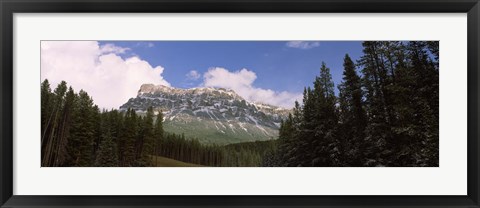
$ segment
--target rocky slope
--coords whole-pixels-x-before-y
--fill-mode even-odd
[[[164,127],[167,132],[180,133],[184,133],[188,137],[194,137],[205,143],[225,144],[250,141],[276,139],[278,134],[278,129],[282,118],[286,118],[290,110],[269,105],[249,102],[244,99],[232,90],[220,88],[200,88],[182,89],[169,87],[160,85],[143,84],[138,92],[137,97],[129,99],[128,102],[121,106],[120,110],[134,109],[140,114],[144,113],[149,106],[152,106],[156,112],[161,111],[164,115]]]

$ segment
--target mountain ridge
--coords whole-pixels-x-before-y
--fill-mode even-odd
[[[221,145],[240,142],[255,141],[263,141],[277,138],[281,120],[287,117],[291,110],[271,105],[259,103],[249,102],[232,90],[224,88],[202,87],[183,89],[161,85],[147,84],[143,84],[138,91],[137,97],[131,98],[124,104],[120,106],[120,110],[124,111],[131,108],[140,113],[144,113],[148,107],[152,106],[155,112],[162,112],[164,116],[164,127],[167,132],[178,133],[182,133],[189,137],[193,137],[197,138],[204,143],[212,143]]]

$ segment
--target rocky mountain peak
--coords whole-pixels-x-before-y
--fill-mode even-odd
[[[175,133],[183,133],[188,136],[194,137],[219,144],[223,144],[248,141],[265,140],[277,138],[278,130],[281,120],[287,117],[290,110],[267,104],[249,102],[230,89],[207,87],[201,87],[186,89],[175,88],[162,85],[143,84],[138,91],[137,97],[129,99],[124,105],[120,106],[120,110],[135,109],[139,114],[146,112],[148,107],[153,107],[155,112],[162,112],[164,116],[164,126],[166,130]]]
[[[186,89],[176,88],[163,85],[146,84],[142,84],[138,92],[137,96],[152,96],[165,94],[172,95],[200,95],[204,94],[209,95],[227,96],[233,99],[238,99],[242,100],[244,99],[234,91],[230,89],[221,88],[207,87],[201,87]]]

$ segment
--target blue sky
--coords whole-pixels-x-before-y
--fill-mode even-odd
[[[321,62],[324,61],[330,69],[336,86],[341,82],[344,56],[347,52],[353,60],[357,60],[361,55],[362,47],[360,41],[325,41],[319,42],[318,46],[307,49],[288,47],[286,41],[157,41],[139,42],[131,41],[123,42],[116,41],[112,42],[100,42],[101,45],[109,43],[126,48],[131,48],[122,57],[127,57],[135,55],[155,66],[160,65],[166,69],[161,75],[174,87],[185,88],[196,87],[202,83],[202,79],[193,80],[187,79],[186,74],[195,69],[202,76],[210,67],[221,67],[233,72],[245,68],[256,73],[257,77],[253,84],[256,87],[278,91],[302,92],[304,86],[311,86],[315,76],[318,75]]]
[[[332,41],[177,41],[151,41],[145,42],[129,41],[42,41],[41,48],[41,79],[48,79],[53,86],[64,80],[77,91],[82,89],[88,92],[99,107],[108,109],[117,108],[126,102],[130,98],[135,97],[141,85],[146,83],[181,88],[204,87],[220,87],[232,89],[248,101],[270,104],[289,108],[293,107],[295,99],[301,102],[304,86],[312,86],[313,80],[318,75],[322,60],[330,68],[334,82],[336,86],[341,82],[343,70],[343,58],[347,52],[355,61],[359,58],[362,52],[361,42],[349,41],[336,42]]]

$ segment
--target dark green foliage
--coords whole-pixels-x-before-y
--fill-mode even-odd
[[[221,166],[223,157],[223,150],[220,146],[214,145],[205,145],[201,144],[197,139],[186,139],[184,135],[166,133],[163,135],[163,139],[157,141],[156,154],[160,156],[166,157],[185,162],[207,166]]]
[[[68,156],[66,152],[67,140],[69,136],[69,130],[71,122],[71,114],[72,104],[75,99],[70,88],[70,90],[67,96],[67,86],[65,82],[61,82],[54,91],[52,94],[50,90],[48,81],[45,80],[42,84],[42,98],[46,100],[43,107],[42,118],[42,124],[41,151],[42,155],[41,162],[42,166],[58,166],[64,164]]]
[[[154,149],[153,147],[154,154],[152,155],[159,155],[158,150],[159,150],[158,146],[159,146],[161,141],[164,139],[164,135],[165,133],[163,127],[163,117],[162,113],[158,113],[155,119],[155,123],[153,131],[153,135]],[[154,163],[157,164],[156,160]],[[157,159],[156,157],[155,159]]]
[[[133,166],[137,166],[136,159],[136,144],[137,138],[139,134],[137,121],[138,119],[136,114],[134,110],[128,109],[125,114],[124,118],[124,122],[122,130],[122,134],[119,139],[120,144],[119,149],[121,157],[120,165],[126,167]]]
[[[154,115],[153,108],[149,107],[147,110],[146,116],[143,120],[143,125],[140,125],[141,130],[141,134],[137,143],[137,161],[139,161],[139,165],[142,166],[150,166],[151,162],[149,158],[150,155],[154,155],[155,153],[154,149],[155,149],[155,139],[154,119]]]
[[[364,153],[366,148],[364,139],[365,135],[364,133],[366,125],[366,114],[364,108],[363,95],[360,77],[357,74],[354,63],[347,54],[344,59],[343,81],[339,86],[339,116],[338,133],[340,148],[343,153],[342,156],[343,166],[362,166],[363,164]]]
[[[94,166],[99,167],[113,167],[118,166],[117,147],[109,130],[106,130],[106,133],[104,134],[98,150]]]
[[[264,162],[265,166],[292,166],[299,163],[298,156],[302,154],[298,151],[298,147],[296,145],[301,141],[297,141],[298,130],[295,126],[294,118],[298,118],[298,116],[293,116],[290,114],[288,118],[284,121],[282,121],[280,126],[279,133],[279,138],[277,142],[277,150],[269,152],[266,158],[264,158]],[[296,103],[296,107],[293,111],[298,113],[301,109],[298,109],[298,103]]]
[[[118,111],[103,111],[100,115],[100,120],[98,121],[100,124],[99,129],[101,133],[99,139],[98,149],[95,152],[96,158],[95,156],[95,161],[94,166],[103,167],[114,167],[118,166],[119,162],[118,157],[118,150],[116,141],[118,137],[117,138],[118,127],[116,127],[118,116]]]
[[[269,141],[262,141],[248,142],[226,145],[223,150],[224,156],[224,160],[221,166],[228,167],[246,167],[269,166],[274,166],[269,163],[274,161],[268,161],[268,155],[272,155],[276,149],[276,143],[274,139]]]
[[[439,51],[438,42],[414,42],[368,41],[363,43],[363,55],[357,63],[363,76],[358,75],[354,62],[346,54],[344,61],[343,81],[339,86],[339,97],[335,98],[329,70],[323,62],[319,77],[315,78],[313,89],[305,87],[303,105],[296,104],[293,115],[281,123],[278,148],[263,159],[268,162],[268,166],[428,166],[438,166],[438,116],[439,80],[438,71]]]
[[[61,82],[52,93],[47,79],[42,84],[41,91],[42,95],[42,135],[41,140],[42,166],[146,166],[151,165],[149,155],[153,155],[154,143],[153,111],[149,110],[145,119],[140,118],[132,109],[123,114],[116,110],[100,112],[99,108],[94,104],[92,98],[82,89],[77,95],[70,86],[67,92],[66,82]]]
[[[70,166],[89,166],[93,163],[94,159],[94,148],[96,137],[94,136],[98,136],[97,130],[95,126],[98,112],[98,107],[95,107],[91,98],[85,91],[81,90],[78,95],[78,99],[76,101],[76,109],[72,112],[74,116],[73,123],[72,127],[70,132],[71,136],[69,143],[69,154],[72,159]]]
[[[50,105],[54,104],[52,103],[53,95],[51,91],[50,85],[48,81],[49,80],[44,80],[41,85],[41,124],[42,142],[41,142],[43,147],[46,132],[49,124],[48,124],[51,118],[52,114],[53,107]]]

